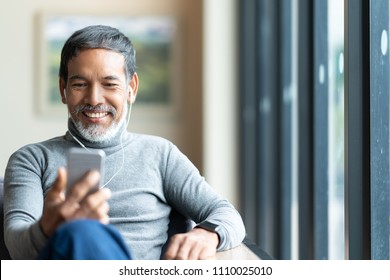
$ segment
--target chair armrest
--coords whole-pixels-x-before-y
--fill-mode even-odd
[[[260,248],[252,241],[247,237],[246,236],[242,243],[238,246],[232,249],[224,251],[218,252],[217,253],[215,257],[216,260],[272,260],[273,258],[263,250]]]

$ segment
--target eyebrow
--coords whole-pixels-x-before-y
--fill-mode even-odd
[[[111,76],[107,76],[103,78],[103,80],[107,80],[112,81],[113,80],[120,81],[120,78],[119,77],[114,75],[109,75]]]
[[[82,76],[76,74],[76,75],[71,76],[70,75],[69,80],[78,80],[76,79],[86,80],[86,78]]]
[[[107,76],[103,77],[103,80],[107,80],[110,81],[115,80],[120,81],[120,78],[118,76],[112,75]],[[88,79],[84,77],[76,74],[76,75],[71,76],[70,75],[69,80],[75,80],[79,79],[82,80],[86,80]]]

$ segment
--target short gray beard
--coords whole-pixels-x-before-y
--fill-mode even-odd
[[[118,122],[114,123],[106,129],[104,131],[99,125],[95,124],[89,125],[86,129],[83,125],[79,120],[76,121],[72,118],[71,118],[76,128],[83,138],[84,138],[90,142],[95,143],[102,143],[109,142],[115,137],[122,126],[126,121],[126,116],[128,112],[128,107],[126,103],[125,103],[121,118]]]

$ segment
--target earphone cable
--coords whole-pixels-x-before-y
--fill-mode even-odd
[[[122,154],[122,162],[120,167],[109,180],[100,187],[101,188],[103,188],[109,184],[113,179],[113,178],[117,176],[124,166],[125,156],[123,144],[123,136],[127,129],[130,122],[132,110],[132,102],[129,102],[129,109],[126,123],[126,127],[123,130],[120,137],[120,142]],[[68,130],[69,133],[76,142],[83,148],[89,152],[91,152],[83,143]]]

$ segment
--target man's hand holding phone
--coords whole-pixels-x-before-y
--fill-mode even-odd
[[[84,166],[88,171],[84,172],[82,176],[75,181],[72,186],[68,185],[69,177],[65,168],[59,169],[57,178],[52,187],[48,192],[45,198],[45,203],[42,216],[39,222],[43,233],[47,236],[51,236],[59,225],[64,222],[76,219],[81,219],[85,218],[98,220],[103,223],[109,223],[109,218],[108,213],[109,209],[108,200],[111,195],[110,190],[106,188],[100,189],[96,188],[101,180],[101,173],[95,168],[89,168]],[[69,167],[70,162],[68,162],[68,171]]]

